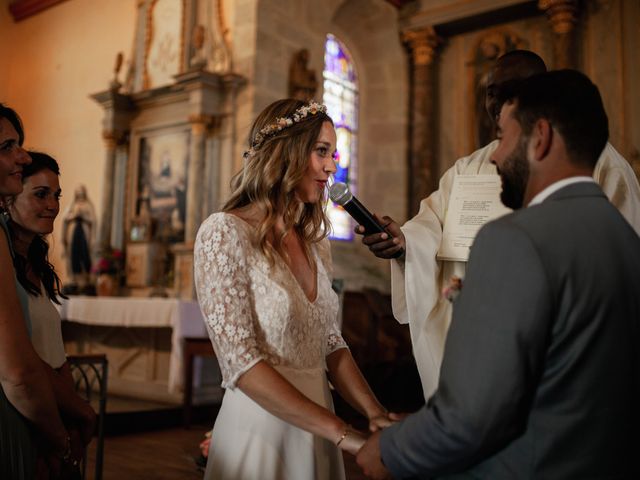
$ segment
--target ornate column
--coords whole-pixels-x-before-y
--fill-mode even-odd
[[[202,219],[203,188],[206,188],[202,181],[204,177],[205,169],[205,143],[208,130],[212,123],[213,117],[206,115],[192,115],[188,118],[191,125],[191,135],[189,155],[188,180],[187,191],[187,206],[185,232],[185,243],[192,245]]]
[[[122,208],[117,208],[114,199],[116,188],[116,164],[119,150],[126,155],[126,147],[131,119],[135,111],[135,107],[130,97],[119,92],[119,82],[117,82],[117,68],[115,78],[108,90],[91,95],[92,99],[99,103],[104,110],[104,117],[102,123],[102,133],[106,148],[104,169],[103,173],[104,183],[96,248],[98,255],[111,246],[112,227],[114,222],[114,208],[116,212],[116,222],[122,222],[122,218],[117,217],[122,214]]]
[[[106,149],[105,164],[103,172],[104,184],[99,222],[98,239],[97,249],[99,254],[110,248],[111,244],[111,231],[113,219],[114,201],[114,176],[117,152],[118,148],[124,141],[125,135],[120,132],[104,130],[102,135],[105,142]]]
[[[438,171],[435,147],[435,127],[436,123],[435,112],[435,57],[437,48],[441,41],[431,26],[418,30],[411,30],[403,33],[402,40],[408,45],[411,54],[410,133],[408,200],[409,217],[413,217],[418,212],[420,201],[427,196],[436,188]]]
[[[550,21],[554,36],[553,46],[554,50],[554,69],[571,68],[576,69],[578,64],[576,54],[576,26],[578,22],[578,17],[580,9],[578,0],[538,0],[538,8],[546,12],[547,17]]]

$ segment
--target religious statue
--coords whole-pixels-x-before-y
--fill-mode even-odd
[[[314,98],[318,86],[315,71],[308,68],[309,52],[307,49],[302,49],[295,53],[290,67],[289,76],[289,97],[308,102]]]
[[[200,69],[204,68],[207,64],[207,58],[206,53],[204,48],[205,38],[205,26],[199,24],[194,27],[192,37],[192,46],[194,51],[193,55],[190,60],[190,66],[195,69]]]
[[[63,214],[63,229],[62,233],[63,255],[66,259],[67,273],[69,280],[66,290],[70,292],[84,291],[90,284],[90,276],[92,264],[91,253],[95,238],[96,222],[95,211],[92,203],[88,198],[85,186],[80,184],[74,192],[74,199]]]
[[[122,85],[118,78],[120,70],[121,70],[124,58],[122,52],[118,52],[115,62],[114,67],[114,77],[110,85],[112,90],[119,91]]]

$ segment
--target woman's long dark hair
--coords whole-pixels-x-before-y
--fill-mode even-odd
[[[26,258],[16,252],[14,259],[14,265],[18,281],[28,293],[37,296],[41,294],[40,285],[35,285],[27,278],[27,267],[29,267],[41,281],[48,296],[53,302],[60,304],[58,297],[67,298],[61,291],[61,281],[54,268],[48,258],[49,246],[44,236],[38,234],[34,238],[28,249]],[[38,152],[28,152],[32,159],[32,163],[23,167],[22,177],[23,182],[29,177],[43,170],[49,170],[59,176],[60,174],[59,166],[55,159],[46,154]],[[9,227],[12,236],[16,234],[12,230],[20,227],[10,220]]]

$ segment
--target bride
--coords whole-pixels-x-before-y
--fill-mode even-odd
[[[341,336],[337,318],[338,298],[331,288],[332,269],[327,220],[323,209],[327,182],[336,169],[334,161],[336,142],[334,126],[323,105],[288,99],[275,102],[264,109],[253,124],[243,170],[233,178],[231,196],[220,213],[212,214],[200,227],[194,249],[195,279],[198,298],[212,343],[219,361],[226,393],[214,427],[205,479],[344,479],[341,449],[355,455],[365,438],[334,414],[326,374],[342,397],[369,419],[369,429],[374,431],[390,424],[392,419],[370,390]]]

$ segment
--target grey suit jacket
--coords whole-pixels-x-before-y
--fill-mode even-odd
[[[452,323],[446,343],[439,388],[422,410],[381,433],[382,460],[396,478],[443,476],[464,473],[459,478],[514,479],[585,479],[640,478],[640,414],[640,239],[595,183],[576,183],[560,189],[541,204],[526,208],[490,223],[481,229],[473,245],[462,292],[455,303]]]

